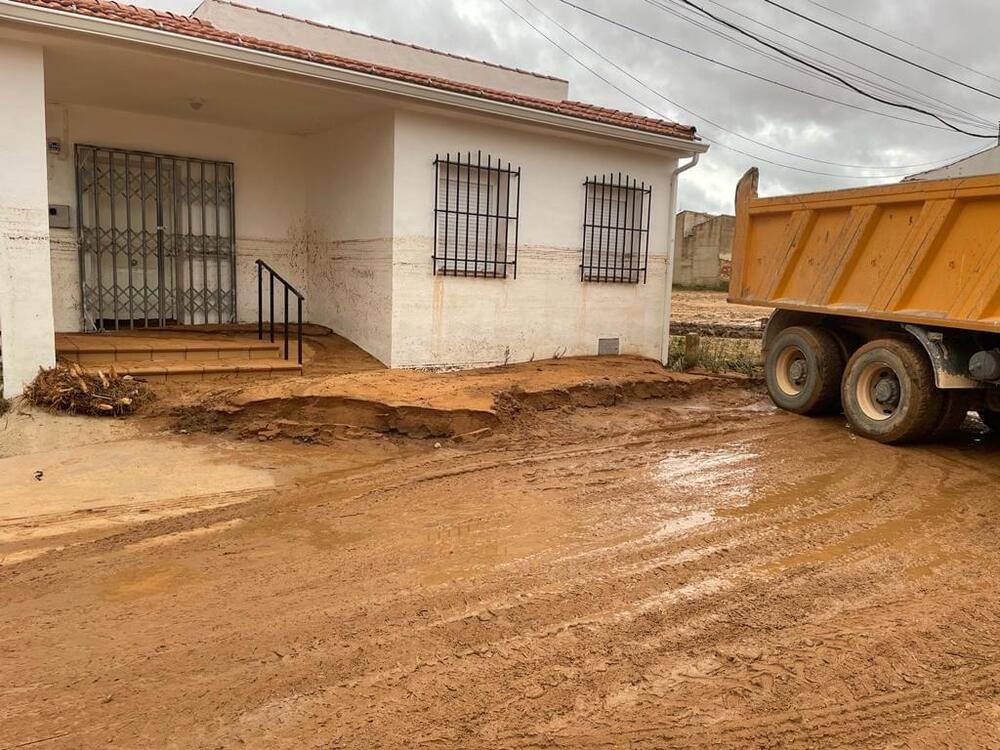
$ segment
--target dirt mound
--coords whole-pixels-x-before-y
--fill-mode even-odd
[[[693,382],[659,378],[622,381],[588,381],[561,388],[526,391],[518,386],[496,394],[496,406],[500,413],[508,411],[513,407],[544,411],[568,407],[591,408],[613,406],[627,401],[688,396],[693,390],[699,390],[712,384],[707,381]]]
[[[498,421],[496,413],[490,410],[433,408],[340,396],[269,398],[253,402],[233,411],[219,409],[214,412],[216,423],[230,429],[234,428],[243,435],[255,434],[263,438],[285,437],[310,442],[360,429],[401,434],[417,438],[450,437],[494,427]]]
[[[387,370],[319,378],[307,378],[262,384],[218,394],[175,412],[179,427],[190,430],[225,430],[266,439],[281,437],[305,441],[319,441],[361,429],[420,438],[481,436],[512,420],[525,418],[526,413],[560,408],[610,406],[630,400],[684,396],[713,386],[717,381],[708,377],[666,371],[657,363],[637,358],[584,358],[445,373]]]

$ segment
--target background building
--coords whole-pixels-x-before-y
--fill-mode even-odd
[[[673,281],[674,286],[720,288],[728,284],[731,264],[731,254],[736,217],[729,215],[715,215],[690,211],[682,211],[676,216],[675,267]]]

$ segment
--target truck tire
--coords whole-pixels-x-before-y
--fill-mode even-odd
[[[946,406],[943,393],[937,389],[931,362],[916,342],[883,338],[864,345],[848,360],[841,391],[845,415],[856,432],[866,438],[889,444],[898,444],[916,442],[930,437],[939,425]]]
[[[840,410],[840,385],[844,369],[844,355],[835,337],[830,333],[820,328],[794,326],[781,331],[770,344],[765,363],[765,376],[768,390],[773,402],[782,409],[802,415],[815,415],[835,413]]]

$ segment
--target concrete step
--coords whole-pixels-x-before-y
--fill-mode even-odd
[[[288,361],[278,357],[249,359],[243,357],[231,358],[223,357],[210,360],[182,360],[162,359],[140,360],[121,360],[105,364],[82,364],[88,371],[113,369],[120,375],[128,375],[154,383],[199,381],[219,378],[262,379],[302,375],[303,367],[293,360]]]
[[[135,336],[56,334],[56,355],[60,360],[77,363],[86,366],[144,362],[212,362],[222,360],[275,360],[281,358],[282,347],[281,343],[243,339],[215,339],[198,337]]]

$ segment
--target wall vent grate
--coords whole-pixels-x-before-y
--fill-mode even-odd
[[[598,338],[598,355],[620,355],[620,338],[616,337],[613,338],[610,337],[606,338]]]

